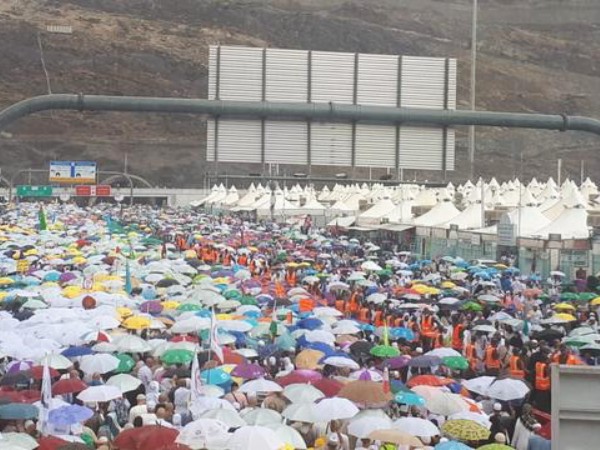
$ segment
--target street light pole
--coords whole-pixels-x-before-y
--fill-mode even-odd
[[[470,109],[475,112],[476,88],[476,70],[477,48],[477,29],[478,7],[478,0],[473,0],[472,10],[471,39],[471,63],[470,86]],[[474,175],[475,153],[475,126],[469,126],[469,136],[468,151],[470,171],[470,178],[473,179]]]

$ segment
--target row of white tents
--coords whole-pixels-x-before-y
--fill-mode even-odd
[[[209,195],[201,201],[193,202],[192,206],[212,206],[236,212],[253,211],[259,216],[293,217],[307,215],[326,217],[331,225],[377,228],[382,225],[397,224],[428,227],[447,228],[454,226],[461,230],[467,230],[487,234],[497,234],[497,225],[486,226],[485,213],[493,210],[506,212],[505,220],[514,225],[518,236],[547,239],[550,234],[561,234],[563,239],[585,238],[589,237],[588,217],[590,213],[600,213],[600,199],[597,186],[588,178],[579,186],[569,179],[559,185],[551,178],[544,183],[534,179],[526,184],[516,180],[499,184],[495,179],[455,186],[451,183],[442,188],[432,188],[415,184],[405,184],[391,187],[379,184],[367,185],[336,185],[330,189],[326,186],[319,192],[310,186],[302,187],[298,185],[288,188],[274,190],[262,185],[252,185],[243,194],[234,187],[214,186]]]

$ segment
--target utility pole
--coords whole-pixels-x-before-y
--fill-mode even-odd
[[[470,86],[470,109],[475,112],[476,92],[476,71],[477,49],[477,30],[478,8],[478,0],[473,0],[472,8],[471,39],[471,63]],[[468,150],[470,173],[470,178],[473,179],[474,175],[475,153],[475,126],[471,125],[469,128],[469,135]]]

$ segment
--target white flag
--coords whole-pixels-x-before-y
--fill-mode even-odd
[[[191,394],[191,401],[193,402],[201,395],[201,391],[202,383],[200,369],[198,359],[198,354],[194,352],[194,357],[192,361],[191,374],[190,386]]]
[[[218,345],[217,326],[217,322],[215,314],[213,308],[211,318],[210,346],[212,353],[213,351],[218,358],[222,365],[224,361],[224,356],[222,348]]]
[[[39,422],[38,426],[41,433],[45,435],[45,431],[47,420],[47,416],[50,409],[51,402],[52,398],[52,385],[49,366],[48,363],[50,357],[48,354],[44,359],[42,376],[41,395],[41,406],[39,416]]]

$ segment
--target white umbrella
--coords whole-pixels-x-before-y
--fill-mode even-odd
[[[144,353],[152,350],[151,346],[143,339],[137,336],[133,335],[127,335],[113,339],[113,342],[121,352],[134,353]]]
[[[341,356],[330,356],[323,360],[323,363],[329,365],[336,367],[343,368],[348,368],[353,370],[357,370],[360,368],[359,364],[352,360],[352,359]]]
[[[0,433],[0,450],[32,450],[38,447],[39,445],[35,439],[25,433],[10,432]]]
[[[74,364],[67,358],[62,355],[53,353],[46,356],[40,359],[39,364],[43,365],[47,364],[51,368],[58,370],[63,370],[67,369]]]
[[[308,423],[315,423],[321,421],[317,414],[316,407],[315,403],[294,403],[286,408],[282,413],[282,416],[291,421],[303,422]]]
[[[207,418],[202,418],[189,423],[181,430],[175,442],[189,447],[194,450],[209,448],[225,448],[227,443],[231,436],[228,432],[228,425],[220,420]]]
[[[77,397],[79,400],[85,403],[108,402],[115,399],[123,397],[120,389],[114,386],[104,385],[99,386],[92,386],[87,388],[78,394]]]
[[[486,415],[469,411],[464,411],[452,415],[448,417],[448,420],[470,420],[478,423],[490,430],[492,424]]]
[[[226,320],[224,321],[218,321],[217,324],[218,327],[224,330],[231,331],[242,332],[244,333],[251,330],[254,326],[248,322],[240,320]]]
[[[498,330],[494,327],[495,326],[482,324],[483,325],[478,325],[473,328],[473,331],[477,331],[487,333],[496,333]]]
[[[328,422],[332,420],[339,420],[353,418],[359,411],[357,407],[351,401],[344,398],[334,397],[332,398],[324,399],[317,404],[316,409],[316,416],[323,422]]]
[[[463,356],[459,352],[451,348],[445,347],[442,347],[435,349],[424,354],[427,356],[435,356],[440,358],[449,357],[458,357]]]
[[[498,380],[494,381],[488,388],[485,394],[491,398],[503,401],[509,401],[521,399],[525,397],[529,393],[530,389],[523,381],[515,379],[505,378],[507,379]]]
[[[370,433],[376,430],[383,429],[387,429],[392,428],[392,422],[390,418],[373,417],[365,416],[357,420],[353,420],[348,426],[348,433],[360,439],[367,438]]]
[[[487,390],[492,383],[496,378],[489,376],[482,376],[480,377],[474,378],[467,380],[462,383],[465,388],[470,391],[482,395],[486,395]]]
[[[218,408],[220,409],[213,409],[206,411],[200,415],[200,418],[209,418],[218,420],[226,424],[230,428],[237,428],[246,425],[246,422],[242,419],[237,411],[233,410]]]
[[[411,435],[419,437],[432,437],[441,434],[439,429],[430,421],[415,417],[403,417],[393,423],[393,428],[396,428]]]
[[[441,394],[427,400],[426,405],[427,409],[436,414],[447,416],[460,412],[469,410],[469,406],[465,400],[460,395],[443,392]]]
[[[366,261],[361,264],[361,268],[366,271],[379,271],[383,269],[379,266],[379,265],[372,261]]]
[[[135,377],[128,374],[118,374],[108,379],[106,385],[114,386],[119,388],[122,393],[133,391],[137,389],[142,383],[141,380]]]
[[[318,317],[339,317],[343,316],[343,313],[342,313],[336,309],[331,307],[316,307],[313,311],[314,315]]]
[[[266,427],[256,426],[243,426],[235,431],[227,445],[227,449],[232,450],[278,450],[285,446],[285,442],[272,430]]]
[[[205,329],[209,329],[211,327],[211,323],[210,319],[193,316],[184,320],[178,321],[171,327],[171,332],[177,334],[195,333]]]
[[[332,333],[335,335],[350,335],[357,334],[361,332],[360,328],[356,325],[348,323],[344,323],[336,326],[332,329]]]
[[[284,389],[280,385],[272,381],[260,378],[255,380],[249,381],[245,383],[240,387],[239,391],[242,393],[258,393],[280,392]]]
[[[249,425],[257,425],[264,426],[268,424],[277,423],[281,424],[283,420],[282,416],[276,411],[270,409],[262,408],[255,408],[253,409],[248,409],[245,413],[241,412],[240,414],[243,420]]]
[[[318,400],[324,398],[324,394],[319,390],[313,386],[309,384],[303,384],[300,383],[296,384],[291,384],[285,387],[283,391],[283,395],[293,403],[313,403]]]
[[[332,346],[334,345],[336,340],[334,335],[330,332],[323,330],[311,330],[305,333],[305,337],[308,342],[322,342],[328,344]]]
[[[198,388],[198,393],[205,396],[210,397],[217,398],[221,397],[225,395],[225,391],[220,387],[215,385],[203,385],[199,387]]]
[[[83,372],[89,375],[97,373],[104,374],[114,370],[120,365],[120,360],[111,354],[105,353],[100,353],[93,355],[86,355],[81,358],[80,367]]]
[[[100,343],[94,345],[92,348],[93,351],[100,353],[111,353],[116,352],[118,351],[117,347],[113,344],[108,342],[98,342]]]
[[[306,444],[304,440],[298,431],[288,425],[271,423],[271,424],[264,425],[269,428],[275,432],[277,436],[283,440],[286,444],[290,444],[292,448],[297,449],[303,450],[307,448]]]

